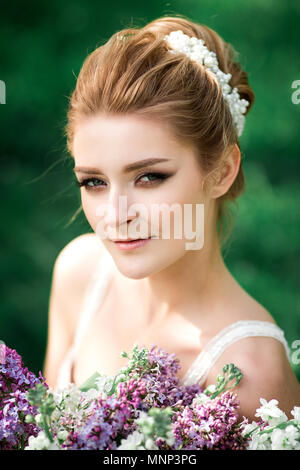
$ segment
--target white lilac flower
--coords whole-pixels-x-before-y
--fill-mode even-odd
[[[296,424],[300,425],[300,407],[296,406],[294,406],[293,411],[292,409],[291,413],[294,417],[294,419],[296,422]]]
[[[67,439],[67,438],[69,434],[69,432],[65,430],[61,430],[63,431],[59,431],[57,434],[57,438],[60,440],[64,440]]]
[[[272,432],[270,436],[272,448],[272,450],[281,450],[284,448],[285,434],[284,430],[283,430],[276,428],[272,431]]]
[[[87,391],[83,392],[73,384],[70,383],[66,388],[61,389],[54,393],[54,400],[56,404],[56,407],[51,415],[51,424],[53,432],[59,433],[60,431],[64,431],[66,423],[67,421],[70,429],[74,429],[80,423],[85,421],[86,417],[90,415],[92,411],[92,406],[95,398],[99,397],[99,391],[95,389],[90,389]]]
[[[295,450],[293,449],[300,450],[300,440],[299,442],[300,433],[293,424],[286,426],[286,428],[281,430],[282,429],[277,428],[273,430],[271,434],[272,450]]]
[[[256,410],[256,412],[255,416],[259,417],[263,420],[268,422],[270,426],[272,426],[288,421],[288,418],[284,412],[278,408],[278,400],[274,399],[273,399],[268,402],[263,398],[260,398],[260,403],[261,401],[262,406]]]
[[[47,437],[44,431],[42,429],[36,437],[34,436],[30,436],[28,440],[28,446],[26,446],[24,450],[59,450],[59,448],[55,443],[51,443],[49,439]]]
[[[40,427],[42,427],[43,421],[43,415],[39,413],[39,415],[38,413],[35,417],[35,420],[36,424]]]
[[[295,425],[291,424],[286,427],[285,430],[286,440],[287,438],[288,443],[291,447],[293,449],[297,447],[299,450],[300,442],[300,433],[298,429],[297,429]]]
[[[117,450],[145,450],[145,448],[141,445],[143,441],[144,437],[142,433],[141,433],[137,430],[134,431],[134,432],[129,435],[126,439],[122,439],[120,444],[122,445],[118,446]]]
[[[106,398],[106,391],[104,387],[105,384],[108,380],[109,379],[111,380],[112,378],[106,375],[100,375],[95,381],[99,392],[105,396]]]
[[[148,437],[145,442],[145,449],[150,450],[158,450],[158,448],[154,442],[154,440],[152,438]]]
[[[197,430],[205,431],[206,432],[210,432],[211,428],[211,427],[208,421],[202,421],[204,422],[199,425]]]
[[[89,389],[85,391],[81,391],[80,389],[81,397],[83,398],[88,401],[88,400],[101,397],[100,396],[100,393],[97,386],[94,388],[89,388]]]
[[[155,422],[154,418],[152,416],[148,416],[147,412],[141,411],[139,416],[140,417],[136,419],[136,422],[141,425],[142,425],[144,430],[149,430],[150,433]]]
[[[243,437],[244,436],[255,429],[259,427],[258,426],[257,422],[253,421],[251,422],[253,423],[249,423],[245,425],[244,425],[242,433]],[[260,430],[259,428],[258,431]]]
[[[202,394],[198,394],[193,400],[192,403],[192,407],[194,407],[201,404],[205,403],[211,400],[209,396],[204,393],[200,393]]]
[[[168,445],[171,446],[174,444],[175,440],[175,439],[172,429],[166,433],[166,437],[167,436],[165,440]]]
[[[64,389],[61,389],[54,393],[54,400],[57,405],[61,405],[63,404],[65,409],[67,409],[71,413],[75,412],[78,408],[79,403],[80,405],[81,395],[81,391],[73,384],[69,384],[69,386]]]
[[[271,443],[268,435],[266,434],[259,435],[259,434],[254,432],[251,440],[249,443],[247,450],[271,450]]]
[[[87,392],[82,392],[73,384],[70,385],[72,386],[64,390],[58,395],[54,397],[56,404],[60,405],[60,407],[64,406],[63,407],[65,411],[71,414],[76,414],[76,413],[82,405],[84,401],[84,399],[88,399],[89,394],[86,395]]]

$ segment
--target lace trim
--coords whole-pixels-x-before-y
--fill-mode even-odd
[[[289,362],[291,361],[290,356],[290,350],[287,342],[284,336],[283,330],[273,323],[265,321],[251,320],[241,320],[230,325],[222,330],[210,341],[207,344],[188,370],[183,379],[183,384],[190,385],[197,383],[201,386],[207,377],[209,371],[213,365],[225,349],[233,343],[243,338],[253,336],[266,336],[275,338],[283,343]]]

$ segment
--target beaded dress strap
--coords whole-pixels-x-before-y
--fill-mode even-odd
[[[291,355],[290,350],[282,329],[277,325],[267,321],[251,320],[242,320],[233,323],[222,330],[211,340],[207,344],[188,370],[183,379],[184,384],[189,385],[197,383],[202,386],[211,368],[226,348],[235,342],[243,338],[253,336],[259,336],[272,337],[282,342],[284,346],[288,360],[291,362]]]

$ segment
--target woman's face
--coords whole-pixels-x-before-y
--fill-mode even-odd
[[[82,183],[81,190],[82,206],[86,217],[94,232],[99,235],[106,248],[112,256],[118,268],[125,276],[136,279],[146,277],[171,265],[187,253],[186,243],[194,242],[197,238],[186,237],[185,232],[202,228],[203,221],[197,220],[196,204],[207,204],[203,191],[203,176],[192,149],[175,139],[166,124],[135,116],[108,116],[98,115],[81,121],[77,126],[73,141],[74,169],[78,181]],[[145,238],[151,236],[155,237],[142,246],[128,250],[122,250],[112,239]],[[145,166],[126,170],[127,166],[140,163],[146,159],[165,159],[165,161],[149,163]],[[182,231],[175,239],[174,232],[175,224]],[[185,203],[192,208],[192,219],[185,207]],[[169,210],[174,203],[180,212]],[[118,206],[123,195],[123,212]],[[133,204],[139,204],[134,211],[129,212]]]

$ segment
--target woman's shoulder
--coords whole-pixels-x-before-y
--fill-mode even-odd
[[[82,234],[76,237],[66,244],[64,248],[60,252],[59,256],[64,254],[65,255],[72,253],[72,255],[78,253],[76,254],[80,255],[83,249],[85,253],[93,251],[94,249],[98,249],[99,253],[104,250],[103,244],[102,244],[100,239],[93,231],[88,233]],[[78,251],[80,248],[80,252]]]
[[[265,336],[262,331],[256,336],[241,335],[240,339],[227,345],[211,368],[205,381],[204,388],[215,383],[225,364],[234,363],[241,371],[243,376],[239,385],[233,389],[241,402],[240,417],[243,415],[251,419],[255,419],[254,412],[260,406],[259,398],[270,400],[274,398],[278,399],[280,406],[287,414],[298,399],[299,405],[300,386],[294,373],[289,363],[283,343],[269,333],[269,325],[265,324]],[[281,329],[271,314],[256,300],[248,298],[249,305],[245,302],[246,307],[242,315],[237,315],[232,323],[233,327],[239,320],[271,323]]]
[[[86,277],[88,278],[90,273],[96,264],[100,256],[104,253],[105,249],[99,237],[94,233],[86,233],[76,237],[67,244],[60,252],[55,263],[59,264],[61,270],[68,272],[73,274],[72,278],[77,275],[82,281]]]
[[[265,335],[267,336],[260,336],[246,337],[230,345],[221,355],[210,370],[205,383],[205,387],[216,382],[218,374],[222,373],[222,369],[225,364],[233,363],[239,368],[243,375],[240,383],[232,391],[236,393],[241,404],[240,417],[243,415],[252,420],[256,419],[254,415],[255,411],[260,405],[259,399],[263,398],[267,400],[276,399],[279,401],[279,407],[288,415],[294,405],[300,406],[300,385],[294,372],[288,360],[283,344],[274,337]]]

